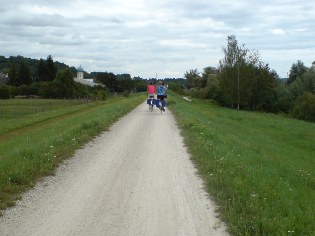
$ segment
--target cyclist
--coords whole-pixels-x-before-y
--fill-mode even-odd
[[[164,88],[164,92],[165,90],[164,95],[164,99],[168,98],[167,97],[167,95],[168,85],[163,82],[162,81],[162,85]]]
[[[149,108],[152,112],[153,109],[153,107],[156,91],[156,90],[155,86],[154,86],[152,81],[150,81],[148,87],[147,85],[148,100]]]
[[[161,83],[163,82],[159,81],[157,86],[156,89],[157,94],[157,98],[161,103],[160,107],[162,111],[166,112],[165,111],[165,109],[162,105],[163,102],[165,97],[166,87]]]

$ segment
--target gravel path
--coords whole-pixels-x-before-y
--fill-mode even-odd
[[[171,112],[167,111],[162,115],[156,110],[149,113],[147,105],[143,103],[134,110],[111,127],[110,131],[102,134],[76,153],[73,158],[67,159],[61,167],[56,171],[56,175],[45,178],[32,189],[24,194],[22,200],[18,202],[17,206],[6,211],[4,216],[0,218],[0,235],[55,235],[166,235],[227,235],[224,224],[217,219],[215,213],[215,207],[203,189],[202,182],[198,177],[185,148],[174,118]]]

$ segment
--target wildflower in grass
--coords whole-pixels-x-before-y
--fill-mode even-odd
[[[51,145],[50,148],[54,148],[55,147]]]

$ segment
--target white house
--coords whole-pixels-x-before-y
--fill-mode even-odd
[[[80,65],[77,70],[77,77],[74,78],[74,81],[90,86],[103,86],[102,84],[94,83],[93,79],[85,79],[84,76],[84,71],[81,65]]]

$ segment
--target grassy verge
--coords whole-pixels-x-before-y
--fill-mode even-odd
[[[209,192],[218,205],[222,218],[228,224],[230,232],[236,235],[315,235],[315,151],[315,124],[286,118],[277,115],[239,111],[218,107],[209,101],[195,100],[189,103],[173,93],[170,100],[170,107],[175,113],[178,123],[182,130],[187,145],[192,155],[193,160],[205,180]]]
[[[44,122],[40,119],[40,126],[38,120],[33,117],[25,118],[26,123],[33,123],[27,127],[17,128],[9,132],[2,135],[7,137],[1,140],[0,145],[0,210],[13,205],[16,200],[20,197],[20,193],[34,184],[39,177],[53,173],[54,168],[65,158],[73,155],[74,151],[96,135],[105,130],[119,118],[126,114],[146,98],[142,93],[128,98],[120,97],[101,103],[85,105],[73,113],[72,108],[69,108],[70,114],[63,110],[64,114],[54,115]],[[44,114],[42,119],[48,119]]]

